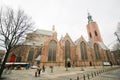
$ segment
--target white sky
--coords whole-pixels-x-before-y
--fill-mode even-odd
[[[96,21],[99,27],[104,43],[108,46],[116,39],[116,35],[115,37],[114,33],[116,30],[117,25],[120,20],[120,0],[0,0],[0,8],[2,5],[2,7],[6,6],[10,7],[14,9],[18,9],[20,8],[24,10],[26,14],[27,14],[32,17],[32,19],[35,23],[35,28],[43,29],[48,30],[52,30],[52,26],[55,25],[55,28],[58,34],[58,38],[59,40],[62,34],[64,37],[66,33],[68,33],[72,39],[74,41],[78,39],[82,34],[87,41],[88,41],[87,31],[86,26],[88,21],[87,18],[87,12],[90,12],[94,21]]]

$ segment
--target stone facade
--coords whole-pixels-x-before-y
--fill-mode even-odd
[[[55,31],[55,27],[54,25],[52,31],[42,30],[37,30],[32,33],[29,33],[26,38],[25,42],[12,52],[11,53],[9,56],[13,55],[13,53],[16,57],[16,61],[21,62],[28,62],[32,65],[35,64],[39,64],[40,61],[40,65],[51,66],[89,66],[98,65],[96,66],[102,65],[103,62],[107,61],[113,61],[112,58],[112,56],[109,50],[105,45],[102,40],[99,29],[96,23],[92,19],[92,17],[89,13],[88,17],[87,32],[88,32],[89,40],[88,42],[85,40],[83,36],[82,36],[77,40],[74,42],[73,42],[68,33],[64,36],[66,37],[61,37],[61,38],[59,41],[57,38],[57,32]],[[36,57],[40,56],[40,58],[39,59]],[[9,57],[8,62],[10,58],[11,57]],[[38,60],[35,59],[37,58]]]

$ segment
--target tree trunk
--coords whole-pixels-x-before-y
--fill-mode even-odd
[[[10,51],[11,50],[8,50],[5,55],[4,59],[1,65],[0,72],[0,79],[2,76],[2,74],[5,67],[5,64],[9,55]]]

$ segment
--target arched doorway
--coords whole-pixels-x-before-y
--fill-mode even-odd
[[[92,66],[92,62],[90,60],[89,65]]]

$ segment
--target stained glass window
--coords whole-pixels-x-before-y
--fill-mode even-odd
[[[68,59],[70,59],[70,43],[67,39],[67,41],[65,41],[65,57],[66,61]]]
[[[48,60],[49,61],[56,61],[56,41],[51,41],[49,45]]]
[[[88,59],[86,47],[86,44],[83,42],[81,42],[80,46],[81,52],[81,56],[82,60],[84,60]]]
[[[100,55],[99,48],[98,44],[95,43],[94,45],[94,49],[96,57],[97,60],[101,59]]]

